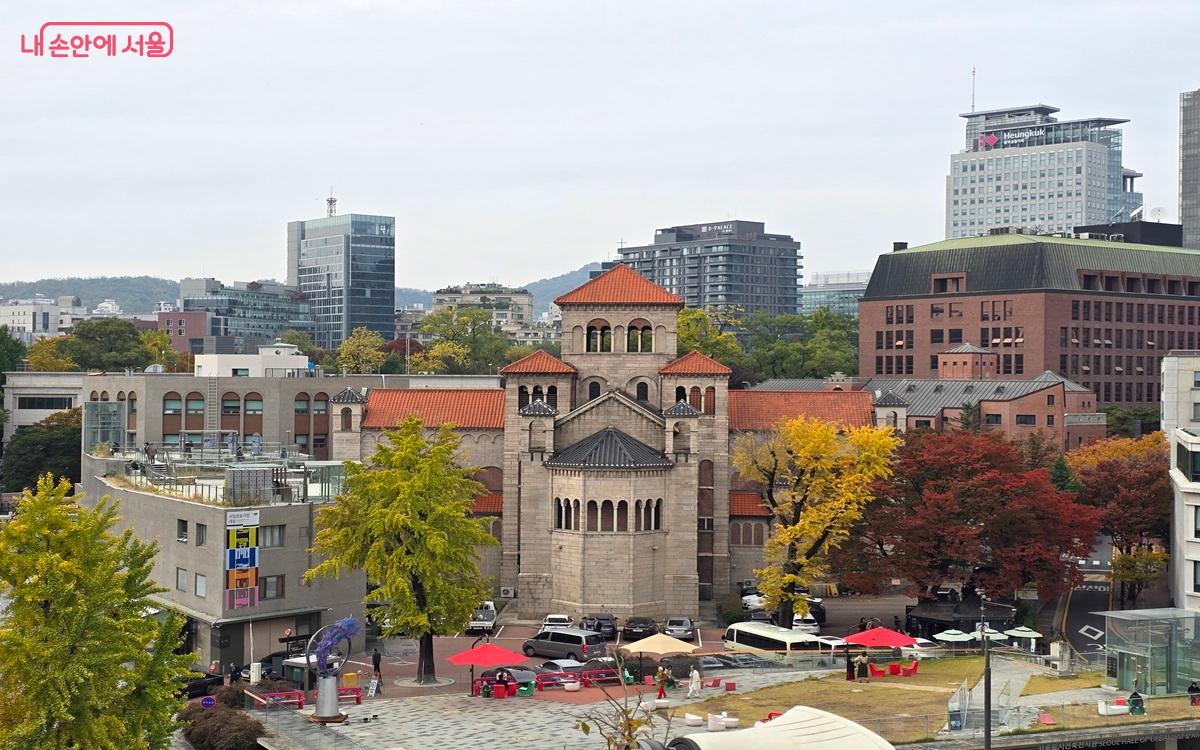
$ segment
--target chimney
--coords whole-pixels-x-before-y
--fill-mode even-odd
[[[893,252],[904,250],[908,248],[908,243],[905,241],[893,241]]]

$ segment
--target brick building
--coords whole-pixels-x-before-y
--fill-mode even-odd
[[[1196,348],[1200,324],[1200,253],[1173,247],[1054,236],[1001,234],[949,240],[910,249],[898,242],[895,250],[880,257],[860,307],[859,371],[863,376],[929,378],[939,375],[939,353],[965,342],[995,353],[996,378],[1021,379],[1049,370],[1091,389],[1100,405],[1121,404],[1152,406],[1158,402],[1160,362],[1170,348]]]

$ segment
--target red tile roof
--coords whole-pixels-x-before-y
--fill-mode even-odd
[[[475,497],[472,505],[471,512],[476,514],[497,515],[502,513],[502,505],[503,497],[502,493],[490,493]]]
[[[543,350],[540,349],[500,369],[500,374],[575,374],[577,369]]]
[[[630,304],[684,306],[683,300],[643,276],[626,265],[620,263],[553,301],[558,305],[583,304]]]
[[[659,374],[680,375],[731,375],[731,369],[701,352],[693,350],[667,364],[659,370]]]
[[[874,417],[871,393],[866,391],[768,391],[743,390],[729,392],[729,427],[734,430],[767,430],[777,425],[780,421],[802,415],[813,418],[840,422],[848,426],[860,426],[874,424]]]
[[[364,429],[388,429],[396,426],[407,417],[414,414],[421,417],[426,427],[435,427],[448,423],[464,428],[503,429],[504,423],[504,391],[500,389],[373,389],[369,393],[362,425]]]
[[[764,504],[762,497],[758,493],[746,492],[729,492],[729,516],[755,516],[768,517],[772,515]]]

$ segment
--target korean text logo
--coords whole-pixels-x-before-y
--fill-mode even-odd
[[[63,22],[45,22],[31,38],[21,35],[21,53],[39,57],[62,58],[112,57],[129,55],[151,58],[169,57],[174,51],[173,27],[165,21],[97,21]]]

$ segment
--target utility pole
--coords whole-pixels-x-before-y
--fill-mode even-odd
[[[984,660],[984,671],[983,675],[984,693],[984,750],[992,750],[992,741],[991,676],[989,642],[987,635],[987,626],[985,616],[985,608],[986,598],[982,590],[976,590],[980,598],[980,635]]]

